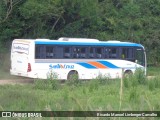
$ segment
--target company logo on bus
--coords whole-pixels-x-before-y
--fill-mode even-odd
[[[12,50],[14,51],[12,52],[16,52],[28,54],[29,52],[29,45],[28,44],[14,43],[13,46]]]
[[[60,64],[54,65],[50,64],[49,67],[51,69],[74,69],[74,65],[69,65],[63,64],[65,65]]]

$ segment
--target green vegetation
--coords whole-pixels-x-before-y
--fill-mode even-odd
[[[56,111],[65,111],[69,110],[70,111],[74,110],[81,111],[92,111],[96,110],[103,111],[115,111],[119,110],[130,111],[155,111],[160,109],[160,105],[159,100],[160,96],[159,91],[160,93],[160,80],[159,82],[160,75],[152,79],[148,80],[141,72],[137,72],[135,75],[128,77],[123,80],[122,87],[119,79],[113,80],[106,78],[101,76],[96,79],[88,81],[81,81],[77,82],[76,76],[72,81],[67,81],[63,84],[58,81],[54,79],[49,78],[46,80],[35,80],[34,84],[26,85],[0,85],[0,110],[11,110],[15,111],[17,110],[28,111],[26,110],[41,111],[49,110]],[[121,94],[121,108],[120,105],[120,96]],[[122,95],[120,92],[120,88],[122,88]],[[148,118],[148,120],[154,119],[152,118]],[[118,118],[114,118],[115,120],[120,119]],[[132,118],[133,120],[138,118]],[[89,119],[88,117],[84,119]]]
[[[159,72],[160,68],[159,67],[155,67],[151,66],[153,67],[148,67],[147,70],[147,75],[150,76],[158,76],[160,74],[160,70]]]
[[[10,75],[10,53],[4,51],[4,53],[2,54],[0,54],[0,57],[3,57],[1,58],[0,59],[0,80],[3,79],[17,79],[18,77]]]
[[[159,31],[160,25],[160,0],[1,0],[0,3],[0,61],[2,57],[3,59],[2,53],[7,50],[6,47],[10,49],[10,45],[11,41],[15,38],[45,38],[56,39],[60,37],[77,37],[94,38],[102,40],[117,40],[135,42],[140,43],[144,45],[146,49],[148,58],[148,63],[151,64],[158,65],[160,61],[160,51],[159,53],[160,45],[160,29]]]

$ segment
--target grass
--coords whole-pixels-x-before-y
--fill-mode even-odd
[[[78,111],[119,111],[119,104],[120,96],[119,92],[120,88],[120,79],[114,80],[110,80],[106,78],[98,78],[93,80],[89,81],[74,82],[66,83],[61,86],[59,82],[52,79],[44,80],[36,80],[34,84],[26,85],[4,85],[0,86],[0,110],[9,111],[28,111],[26,110],[33,111],[43,111],[47,110],[58,111],[73,111],[71,110]],[[160,101],[159,103],[160,95],[160,85],[159,76],[151,80],[147,80],[147,78],[144,78],[138,74],[137,74],[129,78],[125,78],[123,82],[123,89],[122,100],[121,111],[156,111],[160,110]],[[110,118],[111,120],[113,119],[117,120],[118,118]],[[143,83],[139,80],[143,78]],[[152,119],[154,118],[148,118],[148,120]],[[103,118],[96,118],[99,119],[105,119]],[[90,119],[89,117],[84,119]],[[132,118],[134,120],[138,118]],[[55,90],[55,85],[57,86]],[[60,117],[56,119],[61,119]],[[80,119],[79,117],[75,119]],[[70,119],[72,118],[67,118]]]
[[[18,79],[22,78],[23,77],[14,76],[10,74],[9,70],[6,70],[0,69],[0,80],[11,79],[15,79],[13,80]]]
[[[147,70],[147,75],[150,76],[156,76],[160,75],[160,67],[148,67]]]

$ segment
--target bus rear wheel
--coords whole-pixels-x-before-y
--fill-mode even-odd
[[[71,71],[68,73],[67,80],[78,80],[78,72],[74,70],[72,71]]]

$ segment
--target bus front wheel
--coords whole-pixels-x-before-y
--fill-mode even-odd
[[[133,75],[132,71],[130,70],[126,70],[123,75],[124,78],[128,78],[129,76]]]

